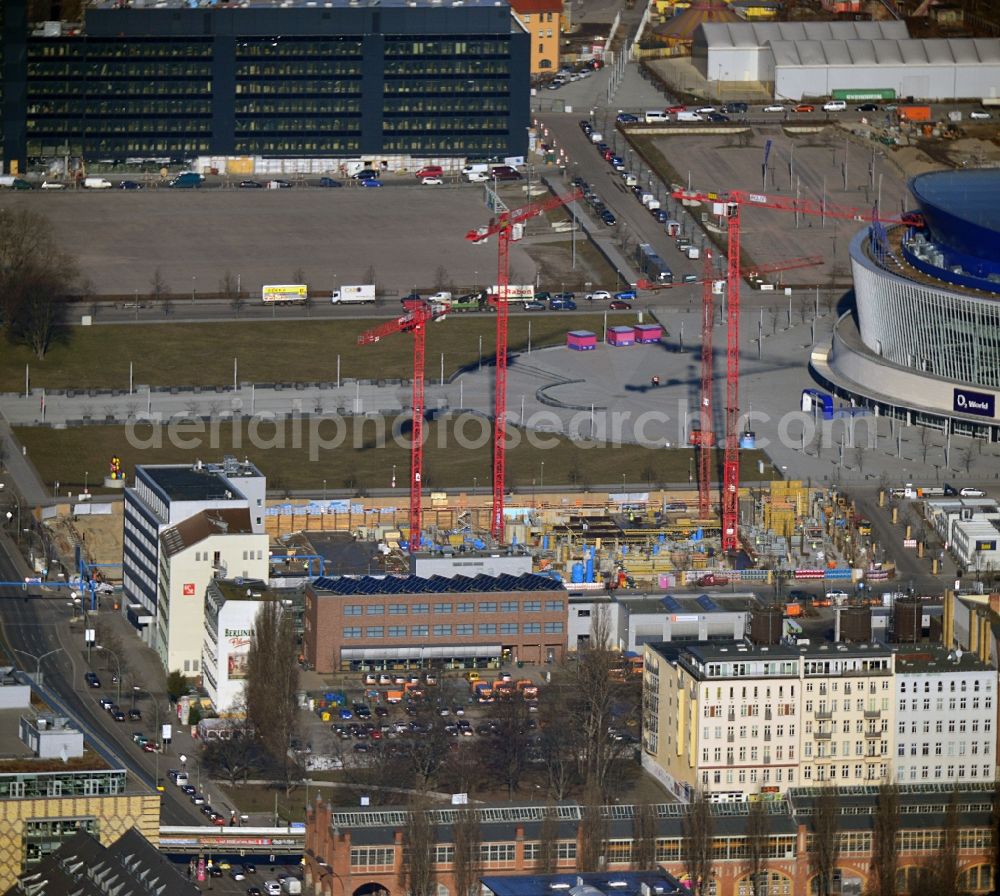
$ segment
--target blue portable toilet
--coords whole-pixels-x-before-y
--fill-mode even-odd
[[[580,584],[584,582],[584,564],[578,561],[573,564],[571,571],[571,583],[576,584]]]

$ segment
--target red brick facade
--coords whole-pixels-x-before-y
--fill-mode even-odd
[[[399,878],[402,849],[402,825],[351,828],[337,825],[336,814],[359,811],[332,807],[318,799],[307,811],[305,880],[319,896],[361,896],[382,891],[389,896],[405,896]],[[785,857],[768,859],[769,896],[809,896],[813,882],[809,866],[806,827],[799,823],[790,833],[771,836],[772,853]],[[492,836],[499,831],[483,823],[484,875],[539,873],[534,856],[538,838],[526,834],[527,824],[503,824],[502,840]],[[965,880],[961,891],[977,894],[991,891],[992,873],[988,819],[980,818],[977,827],[962,826],[959,862]],[[742,837],[728,825],[724,837],[721,823],[716,829],[715,896],[750,896],[747,862],[737,855],[742,852]],[[855,838],[845,832],[841,840],[846,847],[838,864],[844,886],[836,885],[845,895],[864,892],[868,886],[870,854],[865,835]],[[906,883],[898,892],[903,893],[918,871],[935,860],[934,830],[903,831],[899,859],[900,876]],[[683,881],[685,868],[680,860],[680,840],[676,818],[661,821],[661,835],[657,840],[657,864]],[[613,830],[604,848],[609,870],[630,870],[631,837],[626,834],[618,838]],[[572,835],[564,822],[560,833],[558,872],[576,871],[576,855],[580,854],[579,834]],[[454,892],[451,864],[448,860],[436,863],[436,882],[450,894]],[[447,859],[448,842],[441,840],[438,847],[442,859]]]
[[[519,660],[533,664],[560,661],[566,649],[567,593],[553,581],[551,590],[344,594],[324,589],[322,579],[306,588],[304,646],[305,660],[321,674],[364,668],[395,668],[453,664],[484,667],[493,659]]]

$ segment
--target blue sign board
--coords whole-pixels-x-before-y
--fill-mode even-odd
[[[953,408],[955,412],[987,417],[995,417],[995,399],[994,395],[962,388],[954,388],[953,401]]]

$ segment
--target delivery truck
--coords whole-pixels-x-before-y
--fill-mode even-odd
[[[376,288],[374,284],[364,284],[362,285],[345,285],[332,292],[331,299],[331,304],[373,304],[376,299]]]
[[[897,109],[897,114],[900,121],[923,122],[927,122],[931,121],[931,107],[928,105],[900,105]]]
[[[83,182],[83,186],[88,189],[108,189],[112,187],[112,183],[107,179],[100,177],[86,177]]]

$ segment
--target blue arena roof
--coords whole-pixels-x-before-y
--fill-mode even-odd
[[[497,576],[482,574],[472,577],[460,575],[449,577],[437,575],[427,578],[414,575],[387,576],[383,577],[363,576],[320,577],[313,581],[312,586],[315,591],[347,595],[434,594],[564,591],[562,584],[549,577],[526,572],[519,576],[504,574]]]
[[[931,240],[966,268],[975,268],[978,261],[988,269],[979,273],[984,276],[992,270],[1000,269],[1000,169],[972,169],[928,172],[913,178],[909,188],[917,200],[927,224]]]

